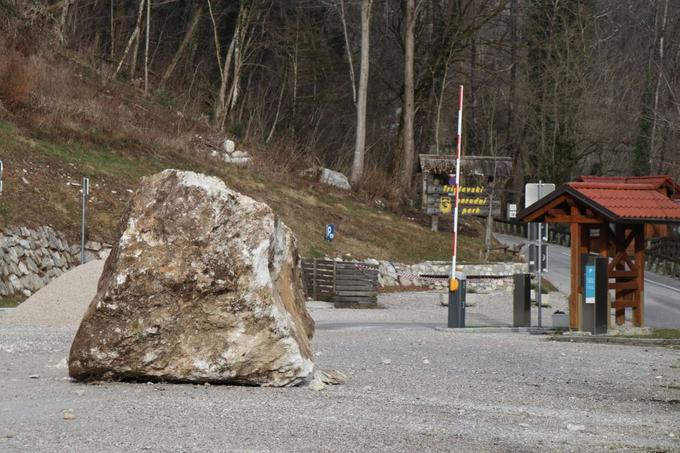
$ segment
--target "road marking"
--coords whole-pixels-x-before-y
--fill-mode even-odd
[[[647,278],[645,278],[645,282],[670,290],[675,292],[680,293],[680,288],[679,288],[662,283],[651,280]],[[569,257],[570,257],[570,254],[557,250],[553,250],[556,252],[564,256]]]
[[[645,282],[655,285],[680,293],[680,288],[678,288],[668,285],[650,280],[650,279],[645,278]]]
[[[645,282],[676,292],[680,293],[680,288],[675,287],[665,284],[657,282],[654,281],[647,278],[645,278]],[[555,247],[553,244],[552,251],[558,253],[562,255],[570,258],[570,253],[566,253],[556,248],[560,246]]]

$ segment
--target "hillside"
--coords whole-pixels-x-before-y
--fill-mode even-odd
[[[189,118],[170,104],[146,97],[127,85],[103,85],[83,63],[78,64],[74,55],[61,55],[57,58],[35,57],[27,60],[35,74],[25,92],[17,92],[18,102],[10,109],[0,108],[0,157],[5,163],[5,191],[0,197],[0,226],[48,224],[64,232],[75,242],[79,237],[80,219],[80,184],[83,176],[90,176],[89,239],[110,242],[116,240],[116,227],[130,195],[140,177],[168,168],[188,169],[220,177],[232,188],[269,204],[299,238],[303,256],[350,255],[357,258],[373,257],[408,262],[432,259],[446,259],[450,252],[450,233],[432,233],[415,213],[377,209],[367,193],[343,193],[298,176],[297,171],[307,163],[304,158],[294,159],[288,150],[244,144],[254,156],[254,163],[249,169],[232,166],[210,156],[211,147],[218,146],[226,135],[210,128],[205,121]],[[483,244],[479,223],[474,222],[464,230],[473,235],[462,236],[460,255],[463,260],[477,260]],[[323,241],[325,223],[334,223],[338,231],[334,243]]]

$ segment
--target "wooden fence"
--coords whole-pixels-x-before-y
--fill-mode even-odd
[[[305,289],[308,296],[316,300],[330,301],[341,304],[373,304],[377,303],[378,266],[355,262],[344,262],[316,259],[302,259],[302,265]]]

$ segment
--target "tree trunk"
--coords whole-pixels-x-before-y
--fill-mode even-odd
[[[238,28],[234,33],[228,49],[223,68],[221,68],[221,80],[218,98],[215,108],[215,123],[222,126],[226,116],[226,100],[228,76],[231,69],[231,64],[233,56]]]
[[[657,129],[658,117],[657,111],[658,107],[659,95],[663,72],[664,48],[664,39],[668,13],[669,0],[666,0],[665,3],[661,26],[659,41],[659,57],[657,73],[657,80],[655,89],[652,126],[650,141],[650,169],[654,168],[653,162],[655,154],[655,141]],[[662,159],[659,159],[658,166],[658,172],[662,172],[664,163]]]
[[[435,131],[434,135],[436,152],[438,155],[440,152],[440,131],[442,111],[447,85],[448,74],[450,63],[456,47],[454,40],[449,44],[449,48],[445,56],[441,85],[438,98],[437,97],[435,85],[433,80],[433,88],[435,92],[435,99],[437,106],[435,120]]]
[[[210,0],[207,0],[208,8],[211,21],[213,29],[213,35],[215,47],[216,57],[218,68],[220,71],[220,76],[221,82],[225,76],[222,71],[221,52],[221,47],[220,45],[218,31],[215,19],[213,14],[211,2]]]
[[[114,17],[114,4],[115,0],[110,0],[110,41],[111,39],[110,48],[110,58],[112,62],[114,58],[115,44],[115,40]]]
[[[147,96],[148,94],[148,74],[149,52],[149,42],[150,26],[151,4],[151,0],[146,0],[147,9],[146,18],[146,34],[145,45],[144,68],[144,95]]]
[[[118,64],[116,69],[111,77],[112,80],[118,75],[127,56],[133,43],[138,36],[140,32],[142,16],[143,16],[145,0],[140,0],[137,20],[135,28],[127,44],[122,57]]]
[[[404,90],[403,113],[403,150],[402,171],[400,177],[401,189],[403,193],[407,193],[411,190],[415,156],[414,129],[415,104],[414,99],[414,71],[415,29],[416,15],[415,0],[406,0],[404,47]]]
[[[365,154],[366,119],[367,99],[367,92],[370,60],[369,56],[370,50],[370,24],[372,0],[363,0],[361,7],[361,62],[358,95],[356,108],[357,114],[356,139],[351,176],[352,185],[360,182],[363,175]]]
[[[343,0],[339,0],[340,9],[341,15],[341,22],[342,22],[345,45],[348,60],[350,76],[350,80],[352,85],[352,99],[356,107],[357,101],[357,96],[355,76],[353,61],[347,29],[346,16],[345,18],[344,2]],[[362,6],[362,22],[363,20],[363,4]],[[363,27],[362,31],[363,34]],[[363,46],[363,40],[362,43]]]
[[[268,135],[264,143],[269,143],[273,137],[278,121],[284,93],[286,85],[288,72],[286,67],[283,79],[281,83],[281,88],[278,99],[277,107],[275,115],[272,126]]]
[[[68,16],[68,11],[71,4],[71,0],[64,0],[61,13],[60,24],[60,38],[63,45],[68,44],[65,36],[66,32],[66,24]]]
[[[174,70],[186,48],[188,44],[192,39],[194,35],[203,12],[203,7],[198,7],[195,11],[185,35],[181,43],[170,64],[164,72],[160,82],[160,86],[164,87],[168,79],[174,71]]]
[[[518,206],[521,202],[524,173],[524,162],[522,158],[522,148],[519,144],[517,127],[516,122],[516,110],[517,100],[516,98],[517,88],[518,44],[518,17],[517,4],[518,0],[510,0],[510,33],[511,37],[510,50],[511,65],[510,76],[509,98],[508,119],[508,129],[509,133],[508,141],[513,164],[513,179],[512,183],[513,195],[513,200]]]

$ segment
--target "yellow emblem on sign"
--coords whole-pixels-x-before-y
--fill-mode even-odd
[[[439,209],[440,207],[440,212],[446,214],[451,212],[452,206],[452,202],[451,197],[440,197],[440,204]]]

